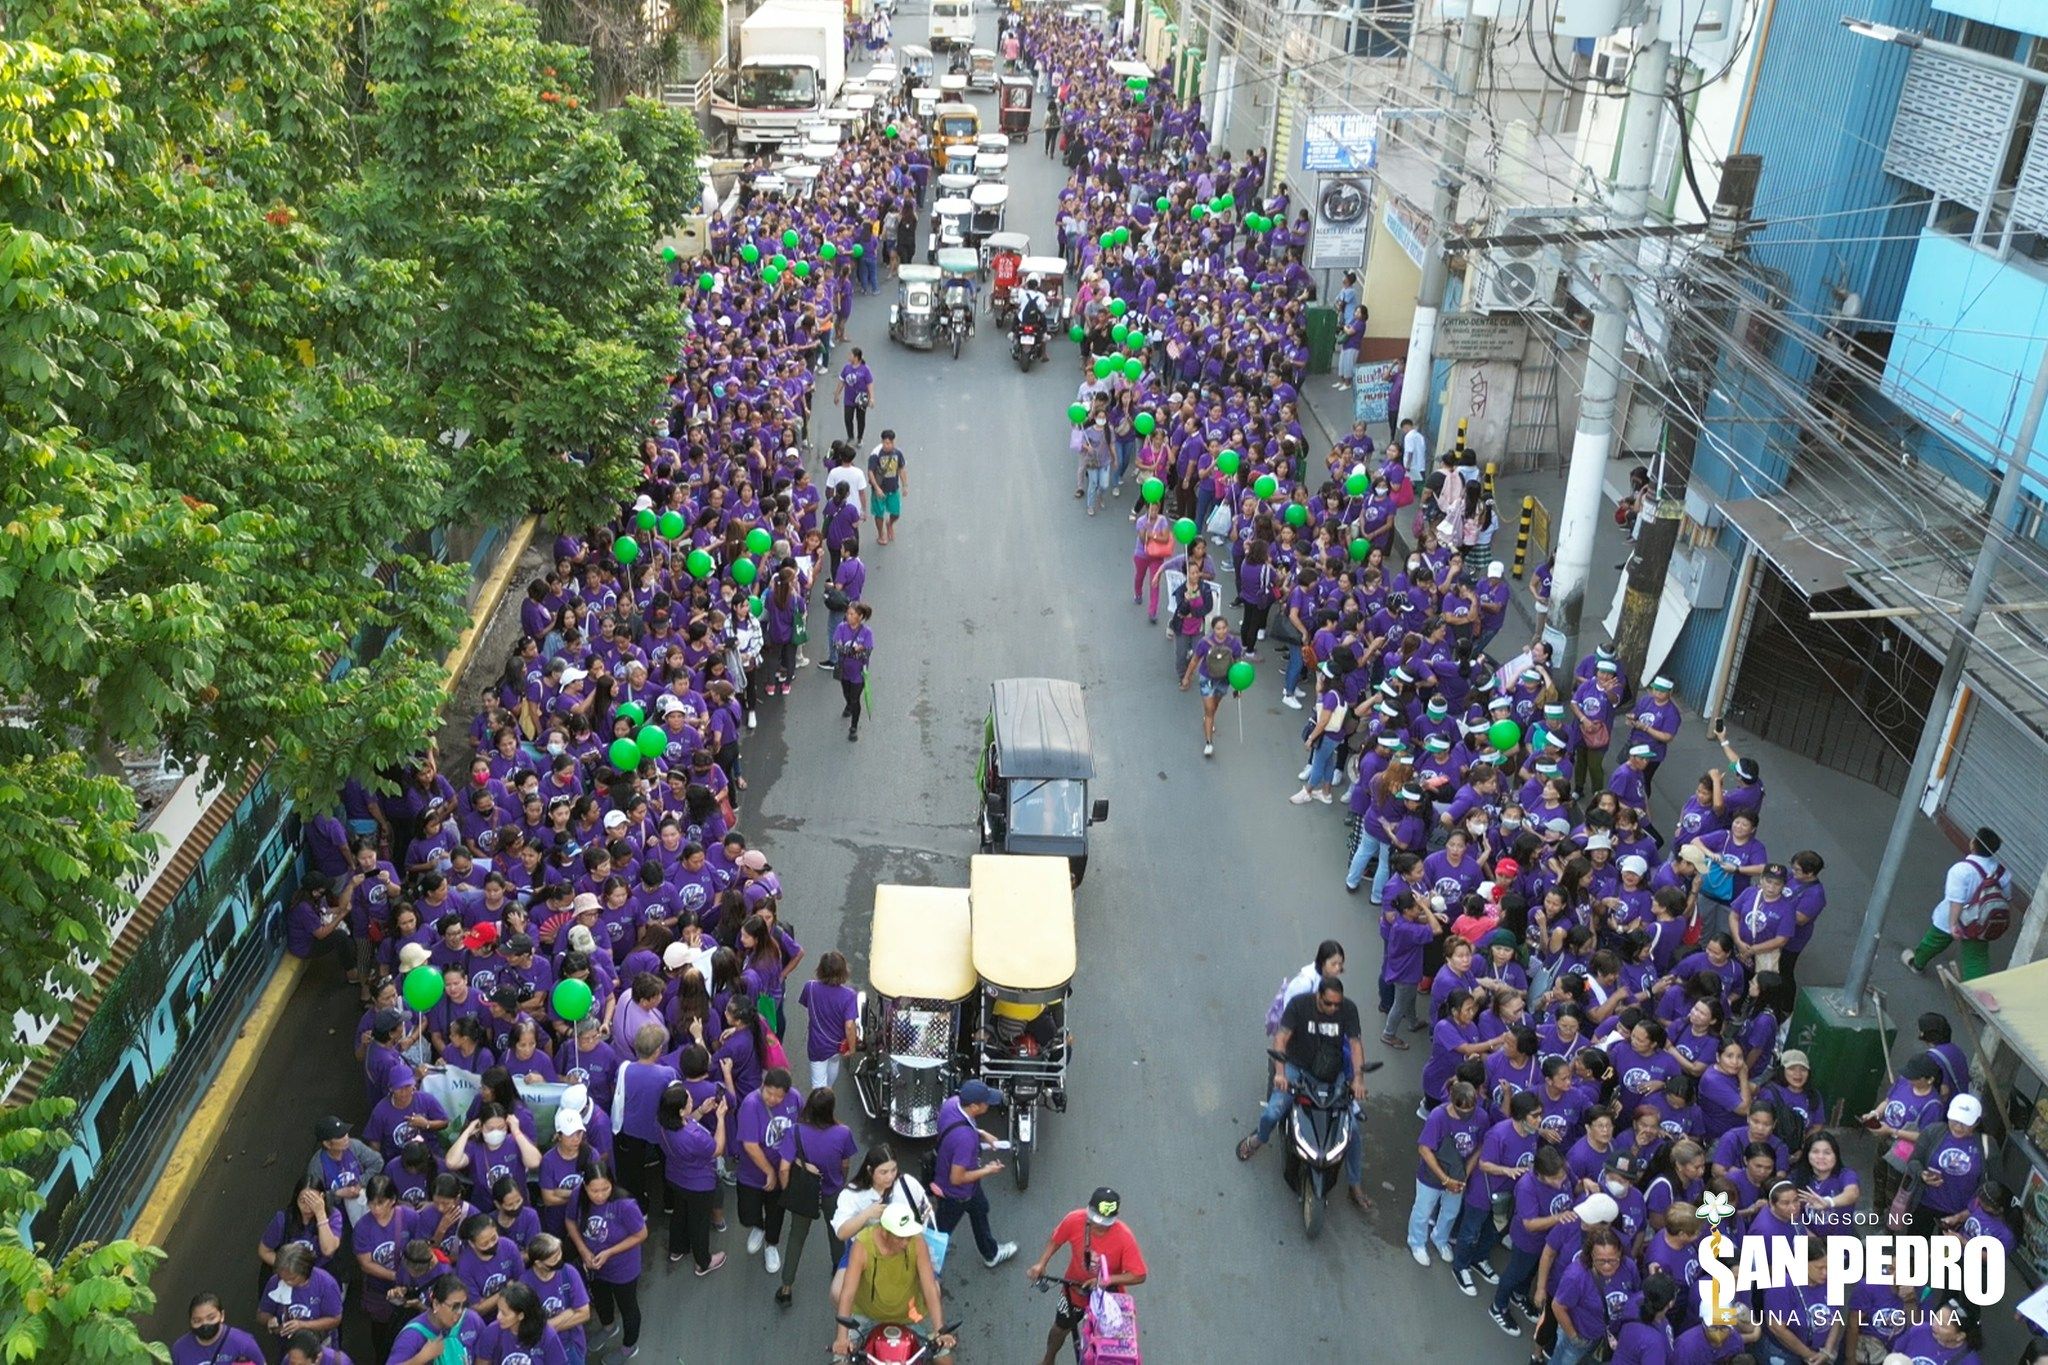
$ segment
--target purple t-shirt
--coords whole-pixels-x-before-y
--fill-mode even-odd
[[[1541,1252],[1548,1229],[1532,1230],[1526,1225],[1531,1221],[1553,1215],[1571,1207],[1574,1195],[1568,1185],[1550,1185],[1531,1171],[1517,1179],[1514,1192],[1514,1215],[1509,1227],[1509,1241],[1513,1249],[1531,1254]]]
[[[1480,1109],[1462,1119],[1458,1118],[1448,1104],[1439,1104],[1431,1112],[1418,1140],[1418,1149],[1426,1148],[1438,1154],[1438,1160],[1449,1174],[1462,1179],[1463,1164],[1479,1146],[1488,1125]],[[1419,1184],[1439,1190],[1443,1186],[1419,1155],[1416,1174]],[[1453,1143],[1460,1159],[1457,1166],[1444,1162],[1443,1148],[1447,1139]]]
[[[853,1018],[858,1006],[858,994],[850,988],[813,979],[802,986],[798,1001],[808,1010],[807,1057],[812,1062],[825,1061],[838,1056],[845,1036],[845,1024]]]
[[[505,1284],[519,1276],[524,1268],[524,1259],[512,1238],[501,1235],[490,1255],[482,1255],[466,1243],[456,1258],[454,1270],[468,1288],[474,1300],[482,1300],[496,1294]]]
[[[277,1318],[302,1322],[340,1316],[343,1308],[343,1296],[339,1284],[331,1274],[316,1266],[312,1270],[306,1283],[295,1287],[284,1286],[276,1275],[269,1277],[260,1302],[260,1310]]]
[[[646,1229],[646,1219],[633,1198],[615,1192],[603,1205],[592,1204],[580,1191],[572,1206],[576,1211],[576,1225],[586,1247],[594,1256]],[[642,1246],[638,1244],[606,1261],[595,1273],[595,1278],[607,1284],[627,1284],[637,1282],[641,1272]]]
[[[1518,1131],[1512,1120],[1502,1119],[1489,1129],[1481,1145],[1481,1162],[1525,1170],[1532,1164],[1538,1139],[1534,1133],[1525,1136]],[[1467,1205],[1484,1206],[1489,1204],[1494,1189],[1507,1178],[1476,1169],[1467,1185],[1463,1201]]]
[[[543,1314],[551,1319],[563,1313],[586,1307],[590,1300],[581,1271],[565,1261],[552,1280],[545,1280],[531,1267],[519,1277],[539,1296]],[[561,1341],[566,1348],[580,1353],[585,1343],[585,1329],[580,1325],[561,1334]]]
[[[225,1325],[212,1344],[202,1344],[188,1333],[172,1344],[170,1352],[171,1365],[265,1365],[266,1358],[262,1348],[251,1334],[239,1328]]]
[[[659,1143],[664,1159],[664,1178],[670,1185],[688,1192],[710,1192],[716,1189],[716,1136],[700,1122],[684,1122],[678,1129],[663,1129]]]
[[[938,1139],[935,1155],[935,1178],[932,1183],[933,1193],[946,1197],[966,1199],[973,1194],[973,1184],[954,1186],[948,1178],[955,1164],[970,1171],[979,1165],[980,1137],[974,1120],[964,1114],[956,1096],[943,1103],[938,1119]]]
[[[540,1340],[533,1347],[520,1344],[516,1333],[493,1323],[486,1327],[478,1342],[477,1358],[491,1360],[496,1365],[566,1365],[567,1357],[561,1337],[551,1326],[544,1326]]]
[[[765,1101],[764,1092],[756,1089],[740,1103],[734,1136],[736,1173],[739,1186],[760,1189],[765,1187],[766,1176],[744,1145],[750,1143],[759,1145],[771,1167],[790,1160],[794,1157],[794,1124],[802,1102],[794,1089],[785,1091],[780,1103],[772,1107]]]

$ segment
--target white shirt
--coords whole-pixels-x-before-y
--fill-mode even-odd
[[[934,1225],[934,1216],[929,1196],[918,1180],[907,1173],[900,1172],[888,1195],[889,1202],[904,1204],[927,1226]],[[841,1190],[835,1206],[831,1226],[836,1236],[855,1216],[883,1201],[872,1189],[858,1189],[849,1185]]]
[[[1987,871],[2002,881],[2009,879],[2009,874],[1996,857],[1982,854],[1973,854],[1952,865],[1946,873],[1943,899],[1934,908],[1931,917],[1932,926],[1942,932],[1954,934],[1953,915],[1974,896],[1984,882]]]
[[[833,469],[825,478],[823,486],[828,500],[832,489],[839,484],[850,485],[849,500],[858,505],[861,499],[867,494],[869,486],[865,472],[855,464]]]
[[[1412,429],[1404,435],[1402,442],[1403,462],[1411,481],[1419,485],[1427,477],[1429,464],[1428,444],[1420,429]]]

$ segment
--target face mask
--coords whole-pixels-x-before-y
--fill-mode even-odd
[[[560,741],[550,741],[547,746],[547,752],[552,756],[558,756],[564,752],[566,748],[566,744]]]
[[[502,1146],[509,1136],[507,1130],[487,1130],[483,1135],[486,1146],[494,1150]]]
[[[1502,826],[1504,830],[1518,830],[1523,827],[1523,822],[1519,819],[1510,818],[1502,820]]]
[[[1627,1191],[1628,1187],[1624,1182],[1610,1180],[1605,1182],[1608,1193],[1618,1199]]]
[[[1469,834],[1475,837],[1483,836],[1488,828],[1484,822],[1475,822],[1467,825],[1466,827]]]
[[[192,1336],[201,1343],[210,1343],[219,1335],[224,1323],[216,1321],[192,1328]]]

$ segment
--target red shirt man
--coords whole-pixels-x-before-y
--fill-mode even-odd
[[[1141,1284],[1149,1273],[1137,1239],[1119,1219],[1121,1197],[1110,1187],[1097,1188],[1086,1206],[1068,1213],[1057,1225],[1040,1257],[1029,1269],[1030,1279],[1041,1280],[1055,1251],[1064,1244],[1071,1254],[1063,1276],[1067,1281],[1049,1336],[1042,1365],[1054,1365],[1060,1347],[1086,1314],[1089,1291],[1098,1286],[1113,1290]]]

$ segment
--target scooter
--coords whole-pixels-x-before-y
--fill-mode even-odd
[[[1027,321],[1019,320],[1013,329],[1011,355],[1026,374],[1034,362],[1045,358],[1045,339],[1043,323],[1039,321]]]
[[[1312,1240],[1320,1234],[1327,1212],[1330,1190],[1341,1187],[1347,1150],[1358,1137],[1353,1098],[1343,1076],[1327,1084],[1304,1076],[1291,1085],[1289,1110],[1285,1125],[1287,1138],[1284,1175],[1288,1185],[1299,1197],[1305,1234]],[[1269,1048],[1269,1056],[1284,1064],[1285,1055]]]
[[[854,1353],[850,1355],[833,1354],[830,1359],[837,1365],[923,1365],[926,1361],[949,1360],[953,1352],[952,1346],[937,1346],[922,1332],[910,1325],[884,1323],[873,1326],[854,1345]],[[851,1317],[840,1317],[835,1320],[851,1333],[857,1331],[858,1325]],[[957,1324],[946,1333],[950,1336],[957,1332]]]

